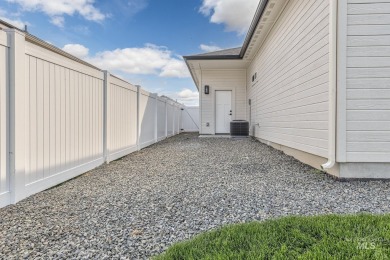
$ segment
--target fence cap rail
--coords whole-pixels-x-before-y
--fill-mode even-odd
[[[103,72],[103,70],[89,63],[74,56],[47,42],[33,35],[26,33],[26,40],[39,46],[54,52],[65,57],[92,68]]]

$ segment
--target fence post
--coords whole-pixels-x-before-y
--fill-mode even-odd
[[[180,117],[180,133],[183,132],[184,132],[183,117],[183,113],[185,109],[185,105],[182,104]]]
[[[9,153],[10,165],[10,181],[11,203],[15,203],[25,198],[25,147],[27,129],[25,129],[26,114],[28,108],[25,105],[26,101],[25,66],[25,34],[19,30],[13,29],[6,29],[8,36],[10,45],[9,54],[9,74],[10,78],[9,83],[9,121],[10,125],[9,129],[10,147]]]
[[[104,161],[108,164],[109,162],[108,157],[109,153],[108,144],[108,139],[110,135],[109,122],[109,91],[110,81],[109,83],[110,78],[110,74],[108,71],[104,71],[104,79],[103,108],[103,151]]]
[[[141,86],[137,85],[136,84],[137,90],[137,138],[136,140],[137,150],[140,150],[140,122],[140,98],[141,92],[140,94],[141,88]]]

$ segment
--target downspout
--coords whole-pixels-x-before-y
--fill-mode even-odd
[[[321,165],[322,169],[327,170],[332,168],[336,163],[336,138],[337,102],[337,33],[338,25],[337,27],[338,9],[338,0],[329,0],[330,4],[329,37],[329,102],[329,120],[328,124],[329,128],[328,131],[329,135],[328,140],[328,160],[325,164]]]

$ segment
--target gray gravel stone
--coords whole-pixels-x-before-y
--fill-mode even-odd
[[[194,134],[181,134],[94,170],[61,185],[30,197],[17,204],[0,209],[0,259],[139,259],[148,258],[161,252],[174,243],[190,238],[197,234],[226,224],[247,222],[289,215],[316,215],[321,214],[370,212],[375,214],[389,212],[389,194],[390,182],[379,181],[363,182],[339,182],[272,148],[251,139],[199,138]]]

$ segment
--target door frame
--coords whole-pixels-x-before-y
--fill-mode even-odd
[[[217,104],[217,92],[227,91],[231,92],[231,104],[232,116],[232,120],[236,119],[235,118],[235,105],[234,98],[235,92],[234,94],[234,89],[218,89],[214,91],[214,134],[217,134],[216,128],[217,124],[217,114],[216,116],[217,110],[216,108]],[[226,133],[226,135],[229,135],[231,133]]]

